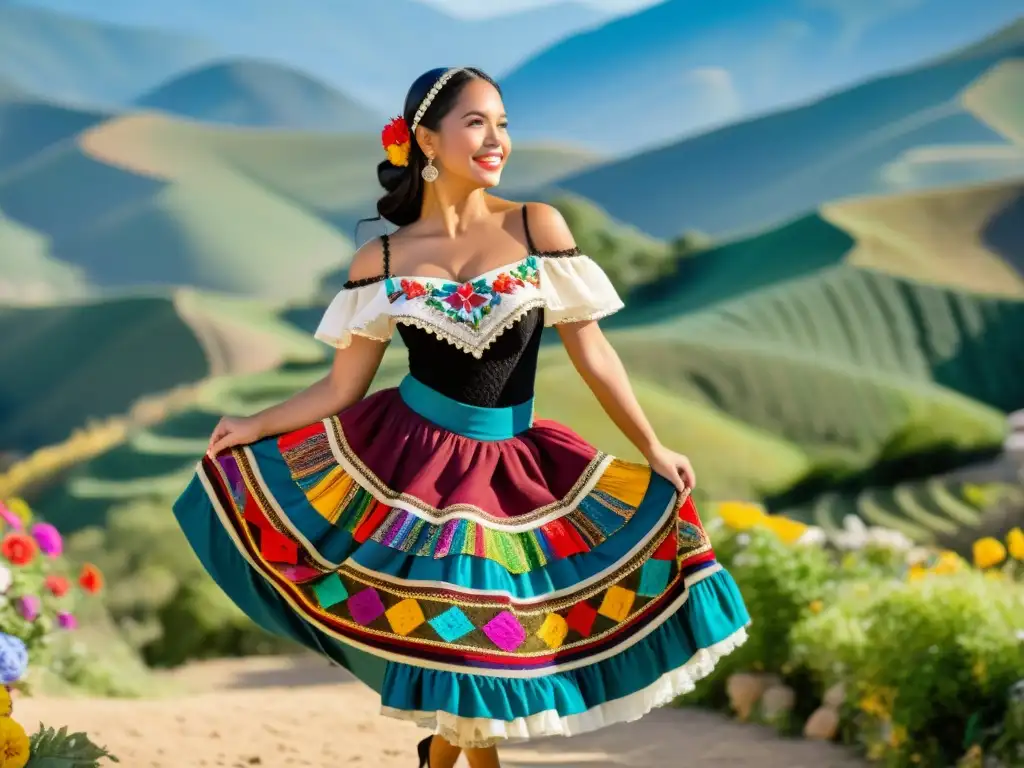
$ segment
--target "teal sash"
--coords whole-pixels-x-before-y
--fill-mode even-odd
[[[428,421],[457,434],[481,441],[491,441],[508,439],[530,428],[533,421],[533,399],[514,406],[494,408],[479,407],[459,402],[432,389],[408,374],[399,385],[400,396],[407,406]]]

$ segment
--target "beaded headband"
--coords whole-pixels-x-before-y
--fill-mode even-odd
[[[395,166],[404,167],[408,165],[411,148],[411,138],[426,112],[439,92],[455,74],[466,69],[461,67],[446,70],[433,85],[419,105],[413,119],[411,130],[401,116],[392,118],[382,131],[382,143],[390,163]]]
[[[465,68],[460,67],[456,68],[451,68],[445,71],[434,84],[423,99],[414,115],[411,127],[411,132],[414,133],[426,112],[439,92],[455,74],[464,70]]]

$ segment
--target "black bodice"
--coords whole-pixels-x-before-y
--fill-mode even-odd
[[[411,375],[424,384],[452,399],[478,407],[507,407],[525,402],[533,396],[538,353],[544,325],[543,308],[535,308],[498,336],[479,359],[421,328],[399,323],[397,330],[408,349],[409,368]]]

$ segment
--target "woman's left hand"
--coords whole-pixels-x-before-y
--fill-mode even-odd
[[[680,494],[688,491],[692,491],[696,483],[696,477],[690,461],[686,456],[675,452],[659,445],[651,450],[646,457],[653,471],[669,480]]]

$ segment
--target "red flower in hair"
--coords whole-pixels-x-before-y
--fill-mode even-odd
[[[391,163],[398,166],[404,166],[408,164],[408,157],[411,145],[409,129],[403,117],[395,117],[382,129],[382,144]]]
[[[390,146],[398,144],[404,144],[410,140],[410,136],[409,129],[403,117],[395,117],[384,128],[382,132],[382,143],[385,149]]]

